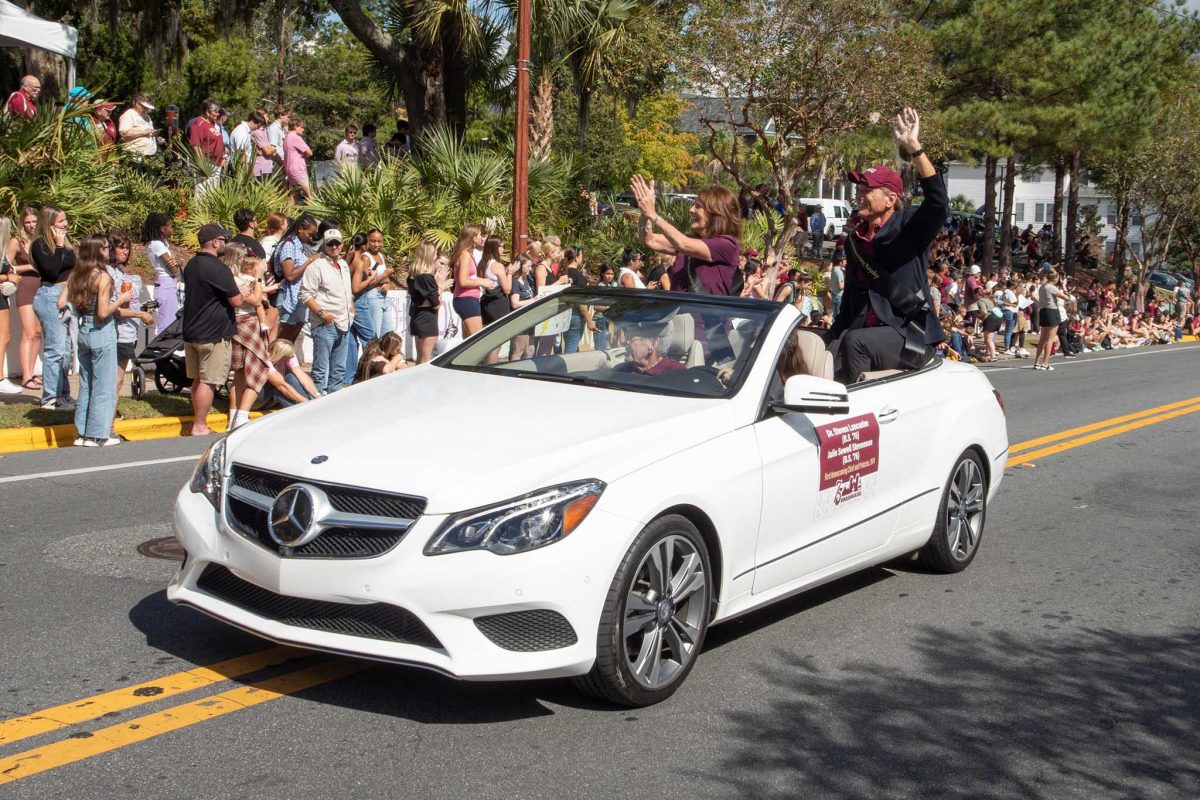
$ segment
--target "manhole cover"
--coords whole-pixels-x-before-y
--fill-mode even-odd
[[[138,553],[148,557],[181,562],[184,560],[185,552],[178,540],[172,536],[153,539],[142,543],[137,546]]]

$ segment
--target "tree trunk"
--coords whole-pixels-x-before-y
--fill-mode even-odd
[[[455,134],[460,135],[465,131],[467,120],[467,97],[468,89],[465,70],[457,67],[443,70],[443,88],[445,99],[445,116]],[[452,14],[447,14],[440,29],[442,65],[461,65],[463,57],[462,25],[458,17]]]
[[[1116,232],[1112,264],[1116,271],[1115,279],[1118,286],[1124,281],[1127,263],[1126,253],[1128,233],[1130,222],[1130,201],[1127,195],[1123,195],[1117,198],[1117,209]]]
[[[990,271],[994,257],[994,246],[996,211],[995,193],[997,158],[989,154],[985,160],[985,215],[983,235],[983,248],[981,262],[981,266],[984,272]]]
[[[1070,156],[1067,213],[1065,225],[1064,247],[1065,249],[1063,262],[1065,274],[1073,276],[1076,264],[1076,231],[1078,220],[1078,193],[1079,183],[1082,177],[1081,160],[1079,151],[1073,151]]]
[[[1055,257],[1049,260],[1053,263],[1057,262],[1063,256],[1063,198],[1064,182],[1066,171],[1066,160],[1061,156],[1056,159],[1055,166],[1055,181],[1052,226],[1052,234],[1053,250]]]
[[[547,70],[543,69],[539,72],[536,89],[532,100],[530,142],[530,155],[542,159],[549,158],[554,129],[553,106],[553,83]]]
[[[1003,271],[1010,272],[1012,265],[1012,246],[1013,242],[1012,227],[1012,221],[1014,205],[1015,183],[1016,174],[1015,155],[1009,155],[1005,163],[1005,173],[1003,189],[1003,205],[999,268]]]
[[[406,46],[392,37],[364,12],[360,0],[330,0],[330,5],[338,14],[348,29],[392,75],[403,96],[414,141],[418,139],[423,130],[433,125],[445,123],[447,116],[442,50],[438,45],[423,45],[413,42]]]
[[[277,36],[275,103],[277,108],[284,105],[284,89],[286,81],[286,55],[288,47],[287,23],[288,15],[287,0],[276,0]]]

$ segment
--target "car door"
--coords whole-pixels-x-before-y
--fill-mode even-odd
[[[874,414],[879,424],[879,471],[875,486],[877,509],[885,513],[879,519],[890,531],[909,517],[913,504],[921,500],[937,502],[937,491],[944,483],[949,465],[937,463],[937,454],[933,446],[941,420],[940,411],[953,391],[953,386],[945,386],[945,375],[939,370],[940,360],[935,360],[929,367],[860,384],[851,388],[852,407]]]

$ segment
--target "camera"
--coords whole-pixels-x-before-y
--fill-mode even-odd
[[[143,304],[141,307],[143,311],[155,311],[159,308],[160,304],[158,300],[153,300]]]

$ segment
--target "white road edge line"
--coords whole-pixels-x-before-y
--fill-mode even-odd
[[[5,477],[0,477],[0,484],[91,473],[186,461],[197,462],[201,455],[184,456],[97,466],[57,471]]]
[[[1144,352],[1124,353],[1124,354],[1078,360],[1060,360],[1056,362],[1055,367],[1074,366],[1132,357],[1160,355],[1176,353],[1192,350],[1200,349],[1200,345],[1190,345],[1188,346],[1162,350],[1156,350]],[[1032,365],[1027,366],[991,367],[980,367],[981,371],[986,373],[1024,369],[1033,369]]]

